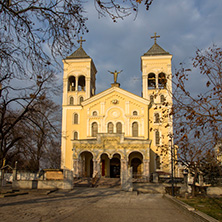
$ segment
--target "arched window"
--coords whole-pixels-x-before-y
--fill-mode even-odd
[[[114,126],[112,122],[109,122],[107,126],[107,129],[108,133],[113,133],[113,130]]]
[[[138,112],[137,111],[133,111],[133,115],[136,116],[138,115]]]
[[[93,111],[92,115],[95,116],[97,116],[97,111]]]
[[[157,153],[156,155],[156,169],[161,169],[161,166],[160,157]]]
[[[166,88],[166,84],[167,80],[166,79],[166,75],[163,73],[159,73],[158,78],[158,88],[162,89],[165,88]]]
[[[78,81],[78,91],[84,91],[85,89],[85,76],[81,76],[83,75],[79,76]]]
[[[73,97],[70,97],[70,99],[69,104],[72,105],[74,104],[74,100]]]
[[[68,91],[75,91],[75,77],[74,76],[70,76],[68,79]]]
[[[155,133],[155,143],[156,145],[160,145],[160,134],[158,130],[156,130]]]
[[[74,132],[74,140],[78,140],[78,132]]]
[[[152,89],[156,88],[156,77],[154,73],[150,73],[149,75],[148,73],[148,89]]]
[[[160,123],[160,117],[159,113],[155,113],[154,116],[154,123]]]
[[[133,122],[132,125],[132,136],[134,137],[138,137],[138,123],[137,122]]]
[[[152,95],[150,95],[150,102],[151,104],[154,103],[154,96]]]
[[[120,122],[119,121],[116,125],[117,134],[118,133],[122,133],[122,123]]]
[[[76,112],[74,115],[74,124],[78,124],[78,114]]]
[[[96,137],[96,136],[98,132],[98,124],[95,122],[93,122],[92,125],[92,137]]]
[[[85,99],[81,96],[79,99],[79,103],[80,105],[83,101]]]
[[[160,98],[161,103],[165,102],[166,99],[164,95],[161,95]]]

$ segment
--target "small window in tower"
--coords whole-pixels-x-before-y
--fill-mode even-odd
[[[74,132],[74,140],[78,140],[78,132]]]
[[[85,76],[81,76],[83,75],[79,76],[78,81],[78,91],[85,91]]]
[[[74,124],[78,124],[78,114],[76,112],[74,115]]]
[[[160,134],[158,130],[156,130],[155,133],[155,143],[156,145],[160,145]]]
[[[132,127],[132,136],[134,137],[138,137],[138,123],[137,122],[133,122]]]
[[[92,137],[96,137],[96,136],[98,132],[98,126],[97,122],[93,122],[92,125]]]
[[[79,99],[79,104],[81,104],[84,100],[85,99],[81,96]]]
[[[138,112],[137,111],[133,111],[133,115],[136,116],[138,115]]]
[[[150,73],[149,75],[148,73],[148,89],[155,89],[156,87],[156,77],[154,73]]]
[[[122,133],[122,123],[120,122],[119,121],[116,125],[117,133]]]
[[[163,73],[159,73],[158,78],[158,88],[162,89],[166,88],[166,82],[167,84],[166,75]]]
[[[155,113],[154,116],[154,123],[160,123],[160,117],[159,113]]]
[[[70,97],[70,103],[68,104],[73,105],[74,104],[74,100],[73,97]]]
[[[92,115],[95,116],[97,116],[97,111],[93,111]]]
[[[114,126],[112,122],[109,122],[107,126],[107,129],[108,133],[113,133],[114,131]]]
[[[164,95],[161,95],[160,97],[161,103],[165,102],[166,99]]]
[[[68,79],[68,91],[75,91],[75,81],[76,81],[74,76],[70,76]]]
[[[152,95],[150,95],[150,103],[153,104],[154,102],[154,96]]]

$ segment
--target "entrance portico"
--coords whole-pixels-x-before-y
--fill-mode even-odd
[[[128,173],[128,169],[132,167],[134,177],[138,177],[148,179],[150,175],[149,169],[149,165],[150,141],[142,139],[128,139],[124,137],[124,134],[102,133],[97,135],[97,139],[90,139],[73,141],[73,165],[74,177],[83,177],[81,176],[95,177],[96,175],[104,177],[119,178],[124,174]]]

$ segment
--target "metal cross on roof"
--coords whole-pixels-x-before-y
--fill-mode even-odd
[[[151,40],[152,39],[154,38],[154,42],[156,45],[156,39],[161,37],[159,35],[157,36],[155,31],[154,36],[151,36]]]
[[[87,40],[83,40],[81,35],[80,40],[77,40],[78,43],[80,43],[80,47],[82,47],[82,42],[85,42]]]

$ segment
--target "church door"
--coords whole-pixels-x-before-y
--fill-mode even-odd
[[[110,177],[113,178],[120,178],[120,160],[117,158],[112,158],[110,161]]]
[[[105,176],[105,160],[103,158],[102,163],[102,176]]]

